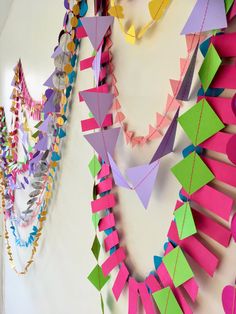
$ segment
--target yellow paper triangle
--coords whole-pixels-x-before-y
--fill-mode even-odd
[[[125,38],[127,42],[131,44],[135,44],[136,40],[136,34],[134,25],[132,24],[127,32],[125,32]]]
[[[113,16],[117,18],[121,18],[120,19],[124,18],[123,9],[123,7],[119,5],[114,5],[116,6],[111,6],[109,10],[108,11],[109,15]]]
[[[164,13],[166,9],[170,2],[170,0],[151,0],[149,3],[149,11],[152,18],[152,19],[156,21],[160,19]]]

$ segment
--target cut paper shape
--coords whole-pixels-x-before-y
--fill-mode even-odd
[[[182,240],[196,233],[198,233],[197,232],[196,228],[191,209],[189,202],[186,202],[174,212],[175,220],[176,218],[176,223],[180,240]]]
[[[183,284],[185,282],[194,277],[192,270],[181,249],[178,245],[176,248],[175,248],[163,257],[163,262],[169,274],[173,281],[174,285],[176,288]]]
[[[151,18],[155,21],[158,21],[162,16],[170,2],[170,0],[151,0],[149,3],[149,10]]]
[[[194,52],[189,65],[182,82],[177,95],[176,98],[176,99],[186,101],[189,99],[189,96],[193,78],[196,62],[197,58],[198,48],[199,46],[197,45]]]
[[[98,265],[95,266],[95,267],[90,274],[89,273],[88,279],[96,288],[99,291],[101,291],[105,284],[109,281],[110,277],[111,276],[104,276],[103,272],[100,266]]]
[[[133,188],[137,194],[145,209],[147,209],[148,205],[155,182],[157,175],[159,167],[159,160],[158,160],[150,164],[147,164],[127,169],[126,173],[133,186]]]
[[[232,6],[234,2],[234,0],[225,0],[225,5],[226,13],[228,13]]]
[[[181,161],[171,169],[171,170],[181,184],[187,192],[190,195],[195,192],[208,183],[214,179],[214,175],[213,174],[208,168],[196,152],[193,152]]]
[[[177,125],[177,121],[179,113],[179,108],[176,112],[174,117],[171,123],[162,140],[157,150],[154,154],[152,158],[150,163],[152,163],[157,160],[172,152],[173,152],[174,143],[176,135]]]
[[[112,288],[113,294],[116,300],[117,302],[124,288],[129,276],[129,272],[125,264],[123,263],[122,263],[118,273],[115,281]]]
[[[109,160],[113,175],[114,181],[117,186],[119,186],[130,189],[130,187],[129,185],[123,176],[116,164],[110,155],[108,153]]]
[[[94,73],[95,83],[98,88],[98,86],[99,80],[101,68],[101,59],[102,49],[102,45],[97,52],[97,53],[92,63],[92,68]]]
[[[165,288],[154,293],[153,292],[153,297],[156,303],[161,314],[183,314],[183,312],[180,307],[170,287],[167,287]]]
[[[92,113],[99,126],[103,126],[102,125],[107,114],[112,105],[113,99],[113,95],[110,93],[91,92],[89,91],[83,91],[79,93],[83,99]]]
[[[138,312],[138,298],[139,300],[138,291],[138,284],[134,278],[130,277],[129,279],[128,288],[129,292],[128,297],[128,314],[137,314]]]
[[[95,154],[89,163],[88,167],[89,167],[90,172],[93,178],[95,178],[97,174],[98,174],[101,169],[101,165],[96,155]]]
[[[206,92],[214,78],[222,62],[222,61],[213,44],[211,44],[208,50],[203,62],[199,71],[199,77],[203,87],[204,91]]]
[[[140,296],[141,301],[146,314],[154,314],[156,313],[152,299],[149,293],[145,283],[143,282],[138,284],[138,289]]]
[[[113,16],[120,19],[124,18],[123,7],[119,5],[114,5],[116,6],[111,6],[109,10],[108,11],[109,15]]]
[[[120,128],[112,128],[114,129],[102,130],[98,132],[85,135],[84,136],[85,138],[106,163],[109,163],[108,152],[112,157],[113,155],[117,140],[120,132]]]
[[[232,236],[235,242],[236,242],[236,214],[235,214],[232,219],[231,224],[231,228]]]
[[[222,302],[225,313],[226,314],[236,314],[236,287],[228,285],[229,286],[224,287],[223,291],[222,292]]]
[[[36,143],[35,148],[36,150],[40,150],[43,151],[47,150],[48,142],[48,137],[46,136],[44,136]]]
[[[113,23],[114,17],[110,16],[96,16],[94,17],[84,17],[80,19],[83,26],[95,50],[97,50],[99,47],[102,41],[104,36],[111,25]]]
[[[136,42],[136,33],[134,25],[132,24],[128,30],[129,31],[125,32],[125,40],[130,44],[135,44]]]
[[[198,0],[190,16],[181,33],[182,34],[188,34],[201,33],[207,31],[219,29],[227,27],[227,24],[224,0]]]
[[[55,92],[53,92],[44,104],[43,109],[44,114],[47,114],[55,112],[56,109],[55,106],[54,100]]]
[[[209,104],[206,99],[202,99],[190,109],[182,115],[180,116],[178,120],[185,132],[195,146],[200,144],[212,136],[225,127],[224,125],[213,110]]]
[[[94,239],[93,244],[91,250],[93,254],[97,261],[98,261],[99,253],[100,255],[100,250],[101,246],[97,236],[97,234]]]
[[[124,249],[121,247],[119,247],[113,254],[106,259],[106,260],[102,265],[102,270],[105,276],[106,276],[119,264],[125,260],[126,256]]]
[[[48,115],[46,119],[42,122],[38,128],[39,131],[46,133],[48,132],[48,129],[51,123],[52,123],[52,119],[50,115]]]

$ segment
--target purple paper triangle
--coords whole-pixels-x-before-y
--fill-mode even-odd
[[[103,130],[99,132],[89,134],[84,136],[85,138],[106,163],[109,164],[108,152],[112,157],[113,155],[117,140],[120,132],[120,128],[112,128],[114,129]]]
[[[150,162],[150,164],[158,160],[168,154],[172,152],[173,150],[176,135],[177,125],[177,121],[179,113],[179,108],[176,112],[174,117],[160,144],[152,158]]]
[[[63,53],[63,51],[60,45],[58,46],[56,47],[58,48],[56,48],[51,56],[51,58],[55,58],[62,53]]]
[[[191,61],[185,75],[179,90],[177,95],[176,99],[186,101],[189,99],[189,95],[192,83],[194,73],[196,62],[198,50],[198,45],[197,45],[191,59]]]
[[[157,175],[159,167],[159,160],[156,161],[152,163],[127,169],[126,173],[129,179],[133,186],[133,188],[136,192],[144,207],[145,208],[147,209],[153,188]]]
[[[121,173],[118,167],[114,161],[110,154],[108,154],[108,158],[109,158],[110,165],[112,172],[114,181],[116,185],[122,187],[130,189],[130,187],[128,183],[125,179],[123,175]]]
[[[43,151],[47,150],[48,142],[48,138],[47,136],[43,136],[38,142],[37,144],[36,142],[35,149],[38,150]]]
[[[114,17],[110,16],[98,16],[94,17],[85,17],[80,19],[87,34],[95,50],[97,50],[99,47],[102,41],[104,36],[108,29],[111,25],[113,23]]]
[[[96,87],[98,87],[100,72],[101,68],[101,58],[102,50],[102,46],[100,46],[99,50],[98,50],[96,55],[93,61],[92,66],[92,67],[94,74],[95,79]]]
[[[43,110],[44,114],[46,114],[50,113],[55,112],[56,108],[55,109],[54,98],[55,93],[54,91],[44,104]]]
[[[86,103],[100,127],[103,123],[107,113],[111,107],[113,102],[113,95],[110,93],[93,92],[85,91],[81,91],[80,94]]]
[[[56,72],[56,69],[45,82],[43,85],[49,87],[54,88],[53,79],[53,77]]]
[[[38,128],[39,131],[44,132],[48,132],[48,128],[49,124],[53,121],[52,120],[51,116],[47,116],[47,117],[43,122]]]
[[[189,34],[202,32],[219,29],[227,27],[227,22],[225,8],[225,4],[224,0],[198,0],[190,16],[181,33],[182,34]]]

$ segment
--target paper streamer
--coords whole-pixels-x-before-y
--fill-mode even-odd
[[[113,294],[116,300],[117,302],[125,286],[129,276],[129,272],[127,268],[124,263],[122,263],[118,273],[115,281],[112,288]]]
[[[111,228],[115,226],[115,218],[113,213],[111,213],[109,214],[104,217],[99,221],[99,225],[98,225],[100,233],[102,231],[104,231]]]
[[[115,251],[111,256],[110,255],[102,265],[103,274],[106,276],[118,265],[125,260],[126,256],[124,249],[121,247]]]

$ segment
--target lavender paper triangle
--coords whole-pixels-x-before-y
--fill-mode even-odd
[[[110,165],[112,172],[114,181],[116,185],[122,187],[130,189],[130,187],[127,181],[126,181],[124,177],[120,171],[118,167],[114,161],[110,154],[108,154],[108,158],[109,158]]]
[[[38,142],[37,144],[36,142],[35,149],[38,150],[43,151],[47,150],[48,142],[48,138],[47,136],[43,136]]]

